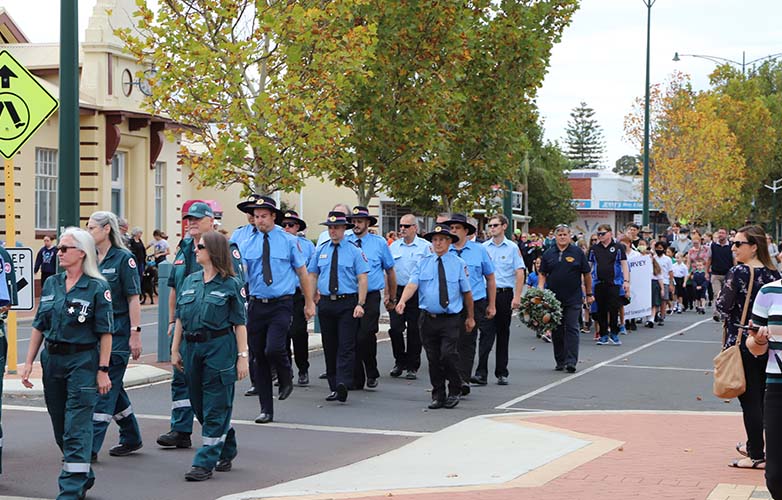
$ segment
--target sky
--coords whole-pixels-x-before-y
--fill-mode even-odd
[[[581,6],[564,32],[561,43],[554,47],[548,72],[537,100],[547,139],[562,142],[571,110],[583,101],[595,110],[595,117],[603,130],[606,143],[605,165],[611,168],[621,155],[638,153],[624,140],[623,121],[635,98],[644,96],[645,78],[646,32],[647,9],[643,0],[581,0]],[[712,61],[683,56],[679,62],[672,62],[674,52],[714,56],[740,61],[745,50],[747,61],[782,52],[782,40],[779,35],[782,24],[782,0],[656,0],[651,10],[651,84],[664,81],[675,69],[690,74],[696,91],[708,88],[708,75],[715,65]],[[59,38],[59,0],[2,0],[2,5],[32,42],[57,42]],[[95,2],[90,0],[79,0],[79,26],[82,36]]]

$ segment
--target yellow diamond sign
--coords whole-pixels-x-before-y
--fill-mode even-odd
[[[13,57],[9,52],[4,50],[0,54],[0,153],[6,158],[12,158],[22,146],[55,111],[58,106],[58,102],[38,81],[32,74],[17,61]]]

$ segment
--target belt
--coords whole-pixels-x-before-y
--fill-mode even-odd
[[[233,330],[230,329],[225,329],[221,330],[201,330],[190,332],[184,332],[183,335],[184,339],[188,342],[193,342],[197,343],[206,342],[212,339],[218,338],[224,336],[228,334]]]
[[[45,345],[46,349],[49,354],[72,354],[92,350],[96,349],[97,343],[83,344],[79,344],[63,342],[54,342],[46,341]]]
[[[431,319],[442,318],[449,318],[458,316],[462,313],[444,313],[436,314],[425,311],[422,311],[426,317],[433,318]]]
[[[283,296],[272,298],[264,298],[252,296],[250,298],[250,302],[258,302],[266,304],[271,303],[279,302],[293,298],[293,295],[283,295]]]
[[[515,288],[511,287],[504,287],[502,288],[496,288],[496,292],[498,293],[505,292],[513,292]]]
[[[347,294],[331,294],[325,297],[329,300],[334,301],[346,299],[353,298],[357,297],[357,293],[351,293]]]

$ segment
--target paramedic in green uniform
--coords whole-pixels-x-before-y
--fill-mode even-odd
[[[58,251],[60,265],[65,271],[49,278],[44,285],[38,310],[33,321],[30,343],[22,375],[24,387],[33,388],[29,379],[35,357],[45,339],[45,348],[41,356],[45,400],[52,423],[56,441],[63,453],[62,470],[59,477],[59,500],[82,499],[95,482],[90,462],[93,436],[92,418],[98,394],[105,395],[110,391],[109,365],[112,347],[113,317],[110,287],[97,268],[95,244],[89,233],[82,229],[70,227],[62,234]]]
[[[174,262],[174,267],[168,279],[168,285],[171,289],[169,295],[169,336],[173,330],[175,310],[178,293],[185,279],[191,274],[202,269],[200,265],[196,260],[195,253],[195,244],[203,234],[214,231],[214,213],[207,203],[201,202],[195,202],[189,207],[188,212],[182,217],[188,222],[188,236],[181,240],[178,246]],[[174,370],[171,385],[172,404],[171,409],[170,431],[159,436],[157,440],[158,445],[165,447],[190,448],[191,444],[191,437],[193,422],[193,411],[188,393],[187,383],[182,372]],[[230,255],[236,276],[244,283],[244,274],[242,268],[240,253],[235,243],[229,243]]]
[[[111,290],[114,321],[109,375],[112,385],[110,392],[98,398],[93,416],[93,438],[92,457],[95,461],[103,443],[110,422],[114,420],[120,428],[119,443],[109,449],[109,456],[126,456],[142,447],[141,434],[128,395],[123,386],[123,379],[130,357],[137,361],[142,352],[140,320],[141,316],[139,297],[140,285],[137,264],[132,254],[122,243],[116,215],[106,211],[98,211],[91,215],[86,228],[94,240],[97,248],[98,268],[109,284]]]
[[[233,403],[235,380],[247,377],[249,370],[244,283],[235,276],[228,242],[221,234],[211,231],[202,235],[196,247],[196,259],[203,269],[187,277],[179,290],[176,308],[176,321],[170,361],[177,372],[184,373],[193,410],[202,427],[202,447],[196,452],[191,469],[184,475],[187,481],[202,481],[211,478],[213,469],[222,472],[231,470],[233,460],[238,453],[235,432],[230,423]]]
[[[10,254],[0,245],[0,414],[1,416],[2,385],[4,372],[6,364],[7,344],[5,329],[5,321],[7,317],[7,313],[11,307],[18,304],[14,265]],[[2,473],[2,428],[0,425],[0,473]]]

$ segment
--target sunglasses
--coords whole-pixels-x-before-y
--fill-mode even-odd
[[[399,225],[400,229],[405,229],[409,228],[413,226],[413,224],[401,224]]]
[[[487,227],[492,228],[498,227],[501,225],[499,224],[487,224]]]
[[[196,245],[196,248],[199,250],[205,250],[206,248],[206,246],[204,244],[200,243]]]
[[[57,247],[57,250],[63,254],[68,253],[66,252],[70,249],[77,249],[79,248],[75,246],[61,245]]]
[[[298,223],[294,222],[283,222],[281,226],[286,228],[289,227],[294,227],[298,225]]]
[[[740,247],[743,245],[748,244],[746,245],[751,245],[752,243],[745,241],[734,240],[732,244],[736,247]]]
[[[604,232],[598,232],[596,233],[598,237],[600,237],[604,236],[607,232],[603,231]]]

